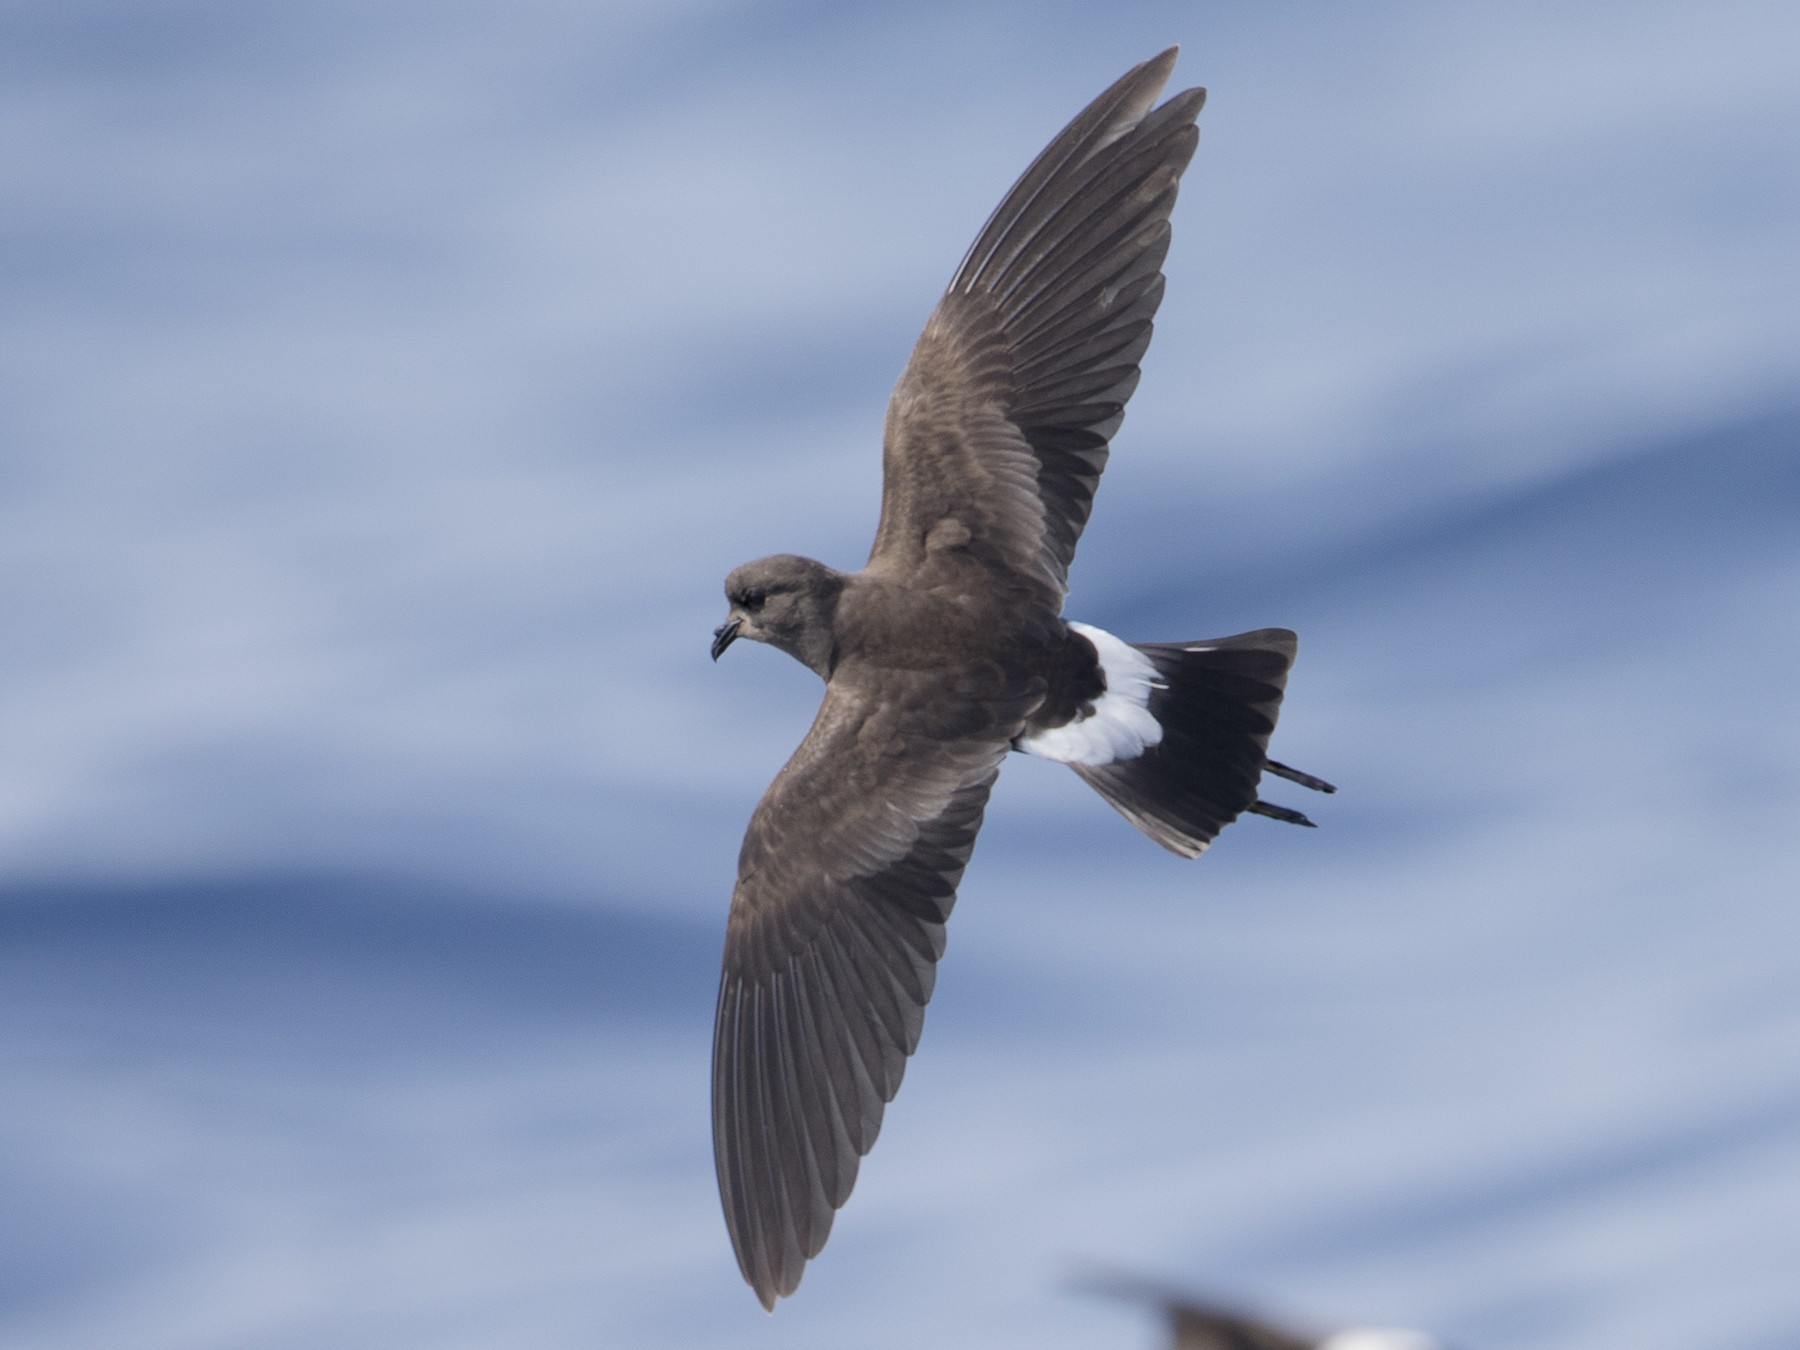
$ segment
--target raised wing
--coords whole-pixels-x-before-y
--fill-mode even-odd
[[[805,1263],[821,1249],[916,1046],[957,886],[970,855],[991,785],[1028,706],[1030,694],[999,695],[960,672],[887,674],[880,689],[862,692],[835,678],[810,733],[759,804],[746,835],[730,914],[715,1029],[713,1096],[715,1159],[726,1220],[743,1275],[767,1307],[797,1288]]]
[[[1060,611],[1067,573],[1115,432],[1136,382],[1163,291],[1162,265],[1180,175],[1194,153],[1204,90],[1191,88],[1150,111],[1175,64],[1175,48],[1128,72],[1070,123],[1010,191],[978,237],[925,328],[889,406],[885,439],[883,512],[869,566],[917,574],[940,549],[963,549],[989,572],[1035,590],[1054,613]]]

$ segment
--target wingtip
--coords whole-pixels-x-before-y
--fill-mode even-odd
[[[1168,48],[1131,69],[1118,83],[1147,84],[1152,90],[1152,97],[1165,86],[1173,73],[1180,49],[1177,45]]]
[[[783,1289],[781,1280],[771,1271],[764,1269],[756,1272],[740,1267],[746,1284],[755,1295],[765,1314],[772,1315],[779,1301],[797,1287],[797,1280],[790,1288]]]
[[[1126,78],[1154,75],[1158,88],[1166,84],[1173,74],[1181,49],[1179,44],[1174,44],[1135,67]],[[1193,99],[1193,111],[1196,115],[1204,104],[1207,92],[1204,87],[1195,87],[1179,91],[1171,98]]]
[[[1148,59],[1131,66],[1089,105],[1089,109],[1115,100],[1115,109],[1137,101],[1140,105],[1136,114],[1129,118],[1129,124],[1134,124],[1151,107],[1173,74],[1179,47],[1170,47]]]

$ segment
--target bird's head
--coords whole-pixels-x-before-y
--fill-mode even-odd
[[[828,677],[835,657],[834,623],[837,601],[844,584],[844,575],[825,565],[796,555],[774,555],[740,566],[727,577],[725,589],[730,608],[726,622],[715,630],[711,653],[715,661],[735,639],[742,637],[764,642],[788,653],[823,677]]]

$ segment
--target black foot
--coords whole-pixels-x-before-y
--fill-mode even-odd
[[[1257,799],[1246,809],[1251,813],[1261,815],[1289,823],[1316,829],[1316,825],[1300,812]]]
[[[1268,760],[1264,766],[1267,772],[1296,783],[1315,791],[1329,794],[1337,791],[1335,786],[1321,779],[1297,770],[1279,762]]]

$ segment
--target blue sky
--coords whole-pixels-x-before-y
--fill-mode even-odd
[[[1471,1347],[1776,1347],[1800,1338],[1800,970],[1796,969],[1800,531],[1800,111],[1793,7],[1739,3],[1424,6],[526,4],[12,5],[0,23],[0,550],[0,932],[0,1186],[25,1222],[0,1241],[0,1339],[23,1347],[853,1344],[1149,1345],[1141,1316],[1060,1289],[1071,1262],[1113,1263],[1307,1317],[1426,1324]],[[737,1282],[712,1193],[703,1080],[719,934],[742,823],[816,705],[813,677],[769,650],[704,656],[731,565],[779,549],[856,565],[877,513],[879,415],[923,317],[985,213],[1046,138],[1117,73],[1174,40],[1210,98],[1179,208],[1159,331],[1075,569],[1070,613],[1141,641],[1293,625],[1303,640],[1277,753],[1343,784],[1311,834],[1247,820],[1197,865],[1163,857],[1055,765],[1010,764],[965,886],[924,1046],[828,1252],[772,1321]]]

